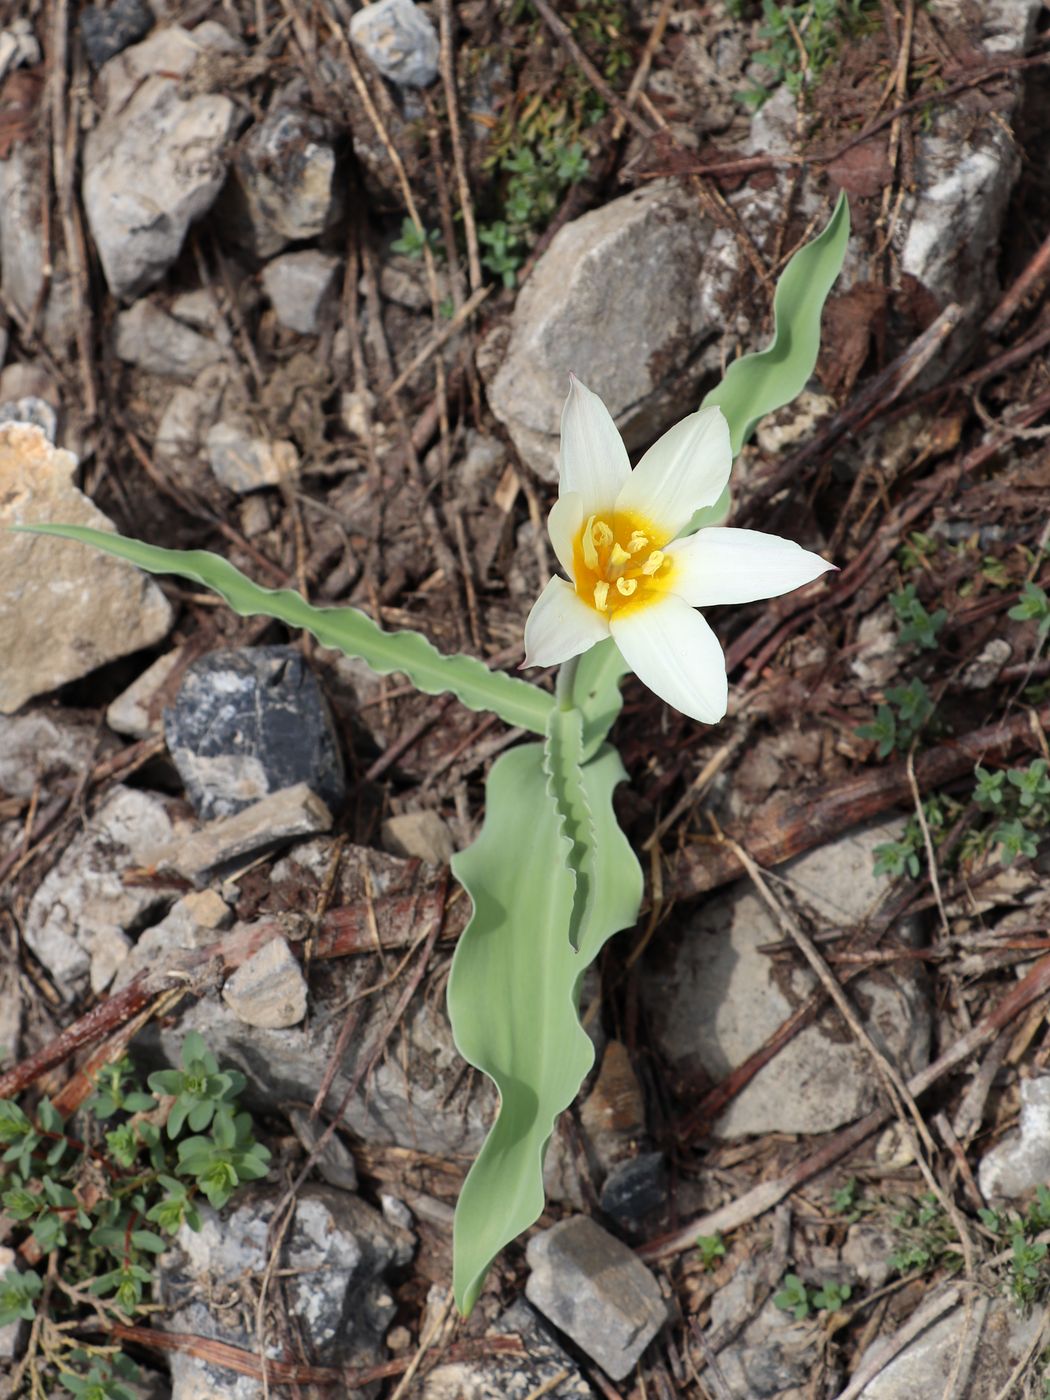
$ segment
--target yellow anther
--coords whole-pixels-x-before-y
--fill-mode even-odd
[[[610,566],[621,566],[629,561],[632,556],[624,548],[617,543],[614,543],[610,554]]]
[[[634,594],[638,587],[638,583],[636,579],[622,577],[616,580],[616,587],[618,592],[625,597],[629,597]]]
[[[648,537],[642,531],[634,531],[629,539],[627,547],[629,553],[633,555],[639,553],[648,547],[649,543]]]
[[[605,611],[608,603],[609,583],[605,581],[600,581],[595,585],[594,592],[594,606],[599,611]]]
[[[594,544],[599,548],[606,548],[615,542],[613,532],[607,523],[601,520],[596,520],[592,517],[593,524],[589,523]]]
[[[643,565],[641,571],[643,575],[652,576],[656,574],[662,566],[665,560],[665,555],[663,551],[659,550],[653,550]]]
[[[598,527],[595,522],[595,516],[592,515],[588,520],[582,533],[581,542],[586,567],[593,572],[597,572],[600,566],[595,537]]]

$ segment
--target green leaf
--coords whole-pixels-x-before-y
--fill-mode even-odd
[[[813,373],[819,351],[821,314],[827,297],[841,269],[850,232],[849,205],[843,192],[824,231],[794,254],[778,281],[773,303],[774,336],[765,350],[739,357],[729,366],[721,383],[706,395],[700,407],[719,406],[728,421],[732,454],[736,456],[760,419],[797,397]],[[684,534],[722,522],[729,510],[728,488],[715,506],[696,513]]]
[[[641,869],[613,814],[612,793],[624,775],[617,753],[606,747],[582,771],[582,786],[594,823],[594,840],[580,865],[594,894],[577,952],[567,938],[574,900],[573,879],[565,866],[558,817],[547,790],[543,747],[530,744],[503,754],[491,770],[486,787],[486,817],[476,843],[453,858],[452,869],[471,897],[474,914],[455,951],[449,984],[447,1005],[460,1054],[495,1081],[500,1094],[499,1115],[461,1191],[454,1227],[454,1290],[460,1311],[470,1313],[487,1270],[498,1251],[534,1222],[543,1209],[542,1161],[557,1116],[570,1104],[594,1059],[593,1045],[578,1021],[578,993],[583,973],[610,935],[634,923],[642,893]]]
[[[593,901],[589,881],[587,856],[595,842],[593,822],[583,784],[582,758],[583,746],[583,722],[580,710],[573,708],[568,710],[554,709],[550,715],[544,755],[544,769],[548,782],[548,793],[554,805],[562,847],[562,864],[567,868],[573,883],[572,909],[566,932],[572,949],[578,950],[583,929]]]
[[[240,616],[265,615],[311,632],[321,644],[362,659],[381,676],[400,671],[420,690],[430,695],[450,691],[471,710],[492,710],[506,723],[542,735],[553,703],[551,695],[529,683],[489,669],[478,659],[463,655],[445,656],[416,632],[386,633],[365,614],[354,608],[315,608],[292,590],[271,590],[255,585],[222,557],[205,551],[180,551],[151,546],[135,540],[86,527],[59,525],[36,525],[17,528],[87,543],[152,573],[169,573],[194,581],[217,592]]]
[[[619,714],[623,703],[620,682],[630,672],[613,639],[609,638],[593,647],[580,658],[573,687],[573,700],[583,714],[583,762],[588,761],[604,741]]]

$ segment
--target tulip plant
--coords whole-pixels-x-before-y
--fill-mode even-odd
[[[443,656],[419,633],[387,633],[356,608],[314,608],[294,592],[263,590],[220,557],[206,552],[168,550],[92,529],[54,524],[24,526],[95,546],[151,572],[175,574],[212,589],[241,615],[263,614],[309,630],[321,643],[362,659],[381,675],[399,671],[427,695],[449,690],[471,709],[486,709],[537,737],[500,755],[487,777],[484,823],[474,844],[454,857],[451,869],[472,900],[472,917],[454,952],[447,1003],[455,1041],[464,1058],[491,1078],[499,1090],[498,1115],[461,1191],[454,1226],[454,1290],[460,1311],[470,1312],[496,1254],[535,1221],[543,1209],[542,1160],[557,1117],[571,1103],[593,1062],[593,1047],[578,1018],[581,977],[611,935],[635,923],[642,898],[642,870],[613,812],[613,791],[627,777],[608,735],[621,706],[619,682],[631,670],[663,700],[702,724],[720,721],[727,707],[726,664],[716,637],[696,608],[771,598],[814,580],[832,566],[787,540],[726,526],[730,464],[758,419],[796,397],[816,365],[822,306],[842,264],[849,230],[848,206],[842,197],[824,231],[794,255],[780,278],[774,301],[774,337],[765,351],[737,359],[698,411],[670,429],[631,469],[625,448],[601,400],[573,376],[562,420],[559,496],[547,522],[553,550],[566,576],[549,580],[526,621],[524,666],[560,666],[554,693],[465,656]]]

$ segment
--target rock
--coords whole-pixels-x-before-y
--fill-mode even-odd
[[[130,299],[158,281],[179,254],[189,225],[209,210],[225,181],[225,145],[241,123],[240,110],[228,96],[208,91],[184,92],[181,83],[206,50],[228,50],[238,44],[220,25],[208,21],[190,32],[177,25],[166,27],[108,61],[99,76],[106,99],[101,119],[84,140],[82,191],[86,215],[108,285],[117,298]]]
[[[29,424],[39,427],[51,443],[55,443],[57,431],[57,415],[55,409],[45,400],[33,396],[20,399],[0,402],[0,423],[11,422]]]
[[[192,387],[181,386],[175,390],[162,415],[154,442],[154,450],[159,460],[176,468],[184,469],[195,460],[204,447],[208,431],[219,414],[231,385],[230,370],[225,364],[216,364],[202,371],[194,381]]]
[[[60,785],[67,785],[80,777],[96,756],[98,738],[97,727],[88,716],[72,711],[50,709],[10,717],[0,716],[0,791],[8,796],[29,799],[37,789],[42,800],[54,794]]]
[[[188,667],[174,704],[164,714],[167,744],[195,811],[204,819],[231,815],[269,793],[304,783],[335,812],[345,802],[345,781],[339,745],[331,715],[315,676],[293,645],[213,651]]]
[[[393,854],[422,860],[433,865],[447,865],[456,851],[448,826],[436,812],[427,810],[400,814],[386,820],[382,824],[383,847]]]
[[[224,192],[221,211],[224,224],[234,238],[260,258],[270,258],[291,242],[319,238],[340,216],[343,205],[340,182],[336,179],[338,165],[330,127],[317,115],[283,108],[270,113],[245,135],[235,156],[230,184]]]
[[[858,628],[855,648],[849,662],[849,669],[864,686],[871,690],[881,690],[899,673],[902,658],[895,616],[891,606],[887,603],[862,617]]]
[[[604,1172],[609,1172],[616,1164],[634,1155],[637,1140],[645,1135],[645,1108],[643,1096],[626,1047],[619,1041],[611,1040],[602,1053],[599,1071],[581,1106],[580,1122],[590,1148]]]
[[[621,1162],[611,1170],[602,1186],[599,1201],[602,1210],[626,1230],[638,1231],[648,1217],[666,1205],[668,1187],[666,1163],[662,1152],[647,1152]]]
[[[1019,1130],[1010,1134],[982,1157],[978,1177],[982,1194],[987,1200],[998,1199],[1014,1200],[1050,1181],[1050,1074],[1021,1081],[1021,1109]]]
[[[144,0],[115,0],[106,8],[91,5],[80,11],[79,22],[80,32],[90,64],[96,70],[131,45],[145,38],[153,27],[155,20],[153,13]]]
[[[849,1227],[846,1240],[841,1251],[841,1262],[850,1277],[862,1285],[865,1291],[877,1290],[887,1283],[893,1271],[890,1261],[897,1247],[897,1238],[892,1230],[870,1221],[860,1220]]]
[[[24,18],[15,18],[8,27],[0,33],[0,78],[4,77],[11,70],[22,67],[33,67],[40,63],[42,59],[40,44],[36,37],[31,20]]]
[[[437,34],[431,21],[412,0],[377,0],[377,2],[355,12],[350,21],[350,35],[355,43],[384,76],[399,86],[421,88],[429,85],[437,76],[440,47]]]
[[[587,1216],[573,1216],[533,1236],[527,1244],[527,1259],[531,1272],[525,1288],[528,1301],[564,1332],[614,1380],[624,1380],[667,1319],[667,1308],[655,1278],[628,1247],[613,1237]]]
[[[1022,1392],[1002,1389],[1022,1357],[1028,1354],[1046,1317],[1038,1307],[1024,1317],[1008,1299],[995,1299],[986,1310],[981,1299],[970,1314],[961,1303],[890,1360],[859,1394],[858,1400],[907,1400],[944,1395],[961,1347],[967,1345],[967,1336],[979,1329],[968,1385],[960,1392],[970,1400],[989,1400],[996,1395],[1017,1395],[1019,1400]],[[859,1371],[876,1358],[885,1343],[881,1338],[865,1350],[856,1366]],[[924,1300],[929,1303],[935,1296],[931,1291]]]
[[[289,1315],[295,1318],[306,1354],[319,1364],[363,1368],[385,1359],[382,1337],[397,1310],[385,1280],[388,1272],[409,1262],[413,1240],[389,1225],[361,1199],[326,1186],[307,1184],[298,1194],[293,1221],[283,1237],[278,1266]],[[164,1328],[214,1339],[255,1352],[259,1348],[252,1312],[237,1305],[246,1288],[258,1292],[271,1254],[268,1232],[281,1192],[255,1193],[222,1217],[202,1204],[202,1230],[196,1234],[184,1226],[177,1236],[173,1248],[159,1258],[156,1279]],[[263,1395],[262,1382],[228,1372],[181,1350],[171,1353],[173,1400],[210,1397],[255,1400]],[[275,1336],[267,1345],[268,1356],[283,1355],[281,1342]],[[361,1397],[361,1391],[346,1391],[349,1397]]]
[[[243,963],[226,982],[222,991],[223,999],[238,1019],[249,1025],[273,1029],[285,1028],[298,1024],[306,1014],[307,1000],[307,985],[300,966],[285,939],[277,936]]]
[[[552,1400],[592,1400],[596,1393],[582,1375],[572,1359],[560,1346],[525,1301],[518,1298],[493,1324],[487,1335],[520,1335],[524,1350],[524,1356],[502,1357],[498,1354],[469,1361],[439,1364],[422,1381],[421,1400],[528,1400],[532,1397],[550,1396]]]
[[[154,796],[118,785],[73,839],[39,885],[29,905],[24,924],[24,938],[68,999],[81,991],[90,972],[91,990],[98,993],[104,990],[131,946],[131,932],[168,900],[154,890],[123,884],[121,873],[129,867],[148,864],[147,850],[172,838],[174,828],[164,804]]]
[[[319,331],[322,312],[330,303],[341,260],[337,257],[312,250],[286,254],[271,261],[263,270],[262,281],[278,321],[287,329],[302,335],[315,335]]]
[[[163,732],[163,719],[159,702],[165,685],[184,653],[183,647],[176,647],[156,659],[130,686],[111,702],[106,711],[106,722],[114,732],[136,739],[143,739]]]
[[[115,348],[119,359],[138,368],[163,377],[191,380],[203,370],[223,360],[223,350],[215,341],[201,335],[189,326],[174,318],[150,301],[143,299],[117,315]]]
[[[984,646],[980,652],[966,667],[962,674],[961,683],[964,688],[970,690],[985,689],[994,684],[1002,670],[1012,657],[1012,646],[1003,638],[992,638]]]
[[[243,494],[294,480],[300,463],[294,443],[287,440],[273,440],[250,436],[250,430],[233,421],[224,420],[213,425],[207,432],[206,441],[207,454],[213,474],[228,489],[238,494]]]
[[[777,1307],[769,1293],[767,1270],[749,1259],[714,1296],[711,1305],[711,1332],[732,1337],[732,1341],[718,1352],[718,1361],[731,1395],[757,1400],[804,1400],[804,1386],[819,1355],[822,1342],[822,1328],[814,1318],[796,1322],[791,1313]],[[744,1318],[751,1318],[741,1332],[740,1325]],[[755,1310],[764,1294],[765,1302]]]
[[[76,331],[72,284],[64,258],[57,257],[53,266],[50,249],[45,246],[44,232],[47,226],[41,205],[44,189],[40,177],[44,155],[37,145],[20,140],[0,164],[0,267],[4,296],[28,323],[38,316],[44,341],[52,354],[63,359]]]
[[[493,413],[506,427],[523,460],[547,481],[555,481],[561,415],[571,370],[604,400],[630,448],[646,443],[695,405],[701,378],[714,364],[726,314],[722,299],[728,292],[735,264],[711,253],[713,228],[698,212],[694,198],[659,180],[643,190],[625,195],[570,222],[556,234],[517,298],[511,318],[509,344],[501,348],[498,331],[486,341],[479,360]],[[620,353],[629,343],[632,354]]]
[[[228,873],[247,858],[275,849],[297,838],[328,831],[332,824],[332,814],[322,800],[303,782],[272,793],[228,817],[218,818],[185,839],[150,848],[149,863],[187,878],[200,887],[212,876]]]
[[[349,1193],[357,1190],[358,1181],[354,1158],[336,1131],[327,1138],[313,1162],[313,1167],[326,1183]],[[326,1124],[303,1109],[291,1108],[288,1115],[293,1131],[307,1154],[313,1154],[326,1129]],[[408,1230],[411,1220],[393,1222]],[[388,1218],[385,1195],[382,1199],[384,1218]]]
[[[758,949],[785,937],[778,923],[758,896],[743,884],[701,906],[682,929],[681,937],[646,961],[641,992],[649,1008],[657,1046],[676,1074],[682,1093],[695,1092],[720,1079],[758,1050],[808,995],[816,980],[799,958],[778,963]],[[717,1135],[730,1138],[767,1132],[820,1133],[854,1120],[876,1105],[879,1089],[867,1052],[856,1044],[831,1010],[791,1039],[733,1100],[716,1125]],[[865,919],[879,899],[882,885],[872,872],[874,846],[899,836],[904,822],[861,828],[780,868],[791,890],[821,919],[840,929]],[[927,1064],[931,1031],[929,1010],[919,982],[910,969],[887,970],[855,979],[849,993],[866,1027],[906,1078]],[[919,931],[913,922],[897,929],[902,941],[915,940]]]
[[[179,899],[163,919],[142,933],[115,975],[112,991],[119,991],[141,971],[156,968],[160,962],[176,962],[179,952],[207,947],[216,942],[218,932],[229,926],[233,918],[232,912],[218,893],[212,890],[193,891]]]
[[[154,581],[128,564],[67,540],[0,531],[0,575],[6,582],[0,594],[0,655],[8,659],[0,670],[0,713],[12,713],[27,700],[87,674],[102,664],[160,642],[172,624],[172,609]],[[56,521],[110,530],[113,524],[72,484],[77,459],[51,445],[39,427],[17,424],[0,425],[0,526]]]

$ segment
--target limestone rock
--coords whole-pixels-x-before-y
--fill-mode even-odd
[[[521,1336],[525,1356],[502,1357],[497,1354],[470,1361],[442,1363],[433,1369],[422,1382],[421,1400],[526,1400],[541,1395],[557,1400],[592,1400],[596,1393],[567,1354],[525,1300],[518,1298],[493,1324],[489,1334]]]
[[[183,647],[177,647],[159,657],[124,691],[110,703],[106,711],[106,722],[114,732],[136,739],[143,739],[163,731],[163,718],[159,708],[159,695],[183,655]]]
[[[129,310],[119,313],[116,319],[116,353],[121,360],[148,372],[164,377],[191,380],[203,370],[223,360],[223,352],[218,343],[171,316],[151,301],[144,299],[135,303]]]
[[[323,310],[330,301],[340,264],[338,257],[315,250],[306,250],[282,255],[268,263],[262,274],[263,285],[281,325],[301,335],[314,335],[318,333]]]
[[[984,1198],[1015,1200],[1040,1186],[1050,1182],[1050,1075],[1024,1080],[1021,1085],[1021,1110],[1019,1130],[1010,1134],[982,1157],[979,1169],[979,1184]]]
[[[436,812],[427,810],[400,814],[385,820],[382,825],[382,836],[384,848],[394,854],[422,860],[434,865],[447,865],[451,859],[455,848],[448,826]]]
[[[412,0],[377,0],[377,2],[355,12],[350,21],[350,35],[383,76],[402,87],[425,87],[435,80],[438,71],[439,41],[433,24]]]
[[[587,1216],[573,1216],[533,1236],[528,1242],[527,1257],[531,1272],[525,1289],[528,1300],[616,1380],[624,1379],[667,1319],[667,1307],[653,1275],[628,1247],[613,1237]]]
[[[808,995],[815,981],[807,966],[777,964],[759,949],[784,937],[778,923],[758,897],[744,884],[702,905],[683,927],[677,944],[656,952],[643,971],[643,997],[650,1010],[656,1043],[674,1071],[683,1094],[719,1080],[758,1049]],[[729,1138],[769,1132],[812,1133],[827,1132],[862,1115],[875,1105],[878,1091],[867,1052],[853,1041],[836,1014],[829,1012],[797,1034],[735,1097],[716,1125],[716,1134]],[[882,887],[872,871],[874,846],[899,836],[902,824],[864,827],[780,867],[790,889],[818,918],[836,927],[847,927],[865,917],[875,906]],[[854,980],[849,993],[865,1025],[906,1078],[928,1062],[931,1025],[921,981],[908,969],[882,969]],[[918,936],[913,924],[897,931],[905,939]]]
[[[58,782],[74,782],[91,763],[96,754],[98,742],[97,727],[90,715],[75,711],[49,709],[27,712],[11,717],[0,717],[0,793],[11,797],[30,798],[36,788],[43,800],[57,791]]]
[[[44,241],[45,222],[41,205],[43,190],[40,175],[43,153],[32,143],[20,142],[13,146],[6,160],[0,160],[0,268],[4,296],[28,322],[34,316],[47,281],[41,324],[44,339],[54,355],[63,357],[75,334],[72,286],[63,257],[51,268],[51,254]]]
[[[273,440],[252,435],[250,427],[235,421],[223,420],[213,425],[207,432],[206,447],[210,466],[216,478],[232,492],[243,494],[292,481],[296,475],[299,463],[298,453],[293,443],[287,440]]]
[[[300,966],[285,939],[277,936],[243,963],[226,982],[221,995],[238,1019],[250,1025],[270,1029],[280,1029],[298,1024],[306,1014],[307,1000],[307,985]]]
[[[0,575],[5,583],[0,595],[0,654],[8,659],[0,670],[0,713],[11,713],[32,696],[44,694],[115,659],[160,642],[172,624],[172,609],[153,580],[130,565],[68,540],[0,531]],[[72,484],[77,462],[70,453],[53,448],[39,427],[5,423],[0,426],[0,525],[58,522],[111,529],[111,522]]]
[[[489,403],[527,464],[546,480],[555,480],[561,415],[571,370],[606,403],[630,448],[646,443],[695,406],[700,379],[710,364],[703,351],[715,348],[726,318],[722,300],[729,288],[735,262],[713,251],[712,227],[698,212],[693,198],[669,184],[658,180],[644,190],[625,195],[572,221],[557,233],[516,300],[505,350],[491,336],[478,363],[488,378]]]
[[[99,76],[105,96],[104,114],[85,139],[82,193],[88,222],[110,290],[120,299],[130,299],[158,281],[179,254],[189,225],[209,210],[225,179],[225,144],[241,122],[239,110],[228,96],[208,91],[182,96],[180,84],[205,50],[236,48],[236,41],[219,25],[209,21],[190,32],[176,24],[153,32],[147,39],[110,59]]]

